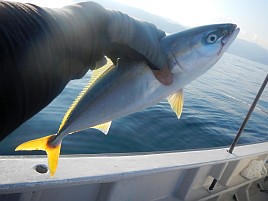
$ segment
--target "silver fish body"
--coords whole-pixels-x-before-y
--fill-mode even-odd
[[[166,86],[160,83],[154,76],[152,72],[145,62],[141,61],[132,61],[120,60],[116,66],[110,68],[93,83],[77,103],[71,110],[63,125],[59,130],[57,138],[60,140],[68,134],[83,130],[141,110],[152,106],[180,90],[186,85],[204,73],[216,63],[220,59],[222,55],[235,39],[239,31],[235,24],[221,24],[217,25],[209,25],[186,30],[163,38],[161,42],[161,46],[167,55],[170,69],[173,74],[173,84]]]

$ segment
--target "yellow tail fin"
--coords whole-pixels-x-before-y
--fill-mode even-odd
[[[19,151],[26,150],[24,151],[37,150],[41,150],[46,151],[46,152],[48,156],[48,163],[50,174],[52,177],[55,173],[57,168],[59,155],[60,153],[61,144],[60,144],[56,146],[49,145],[48,141],[49,142],[55,135],[51,135],[49,136],[48,136],[40,138],[26,142],[18,146],[15,150],[15,151]]]

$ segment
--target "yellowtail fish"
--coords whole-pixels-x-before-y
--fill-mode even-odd
[[[136,112],[154,105],[167,98],[172,108],[179,118],[182,112],[183,102],[183,87],[204,73],[216,63],[235,39],[239,32],[239,28],[233,24],[217,24],[193,28],[164,37],[161,41],[161,47],[166,54],[168,59],[170,69],[173,74],[173,83],[167,86],[162,84],[156,79],[148,65],[143,61],[119,60],[116,66],[109,63],[105,66],[94,71],[91,79],[88,85],[77,98],[66,113],[59,128],[57,134],[52,135],[26,142],[18,146],[15,150],[45,150],[48,156],[48,164],[51,177],[55,174],[57,167],[61,144],[64,137],[70,134],[90,128],[98,129],[107,134],[111,125],[111,120]]]

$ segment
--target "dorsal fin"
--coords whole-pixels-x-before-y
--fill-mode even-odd
[[[108,59],[106,65],[103,66],[97,69],[93,70],[93,72],[90,80],[87,85],[84,89],[83,92],[85,89],[85,91],[90,88],[91,85],[92,87],[92,83],[93,84],[109,70],[111,70],[109,69],[114,67],[114,66],[111,60]]]
[[[90,128],[92,128],[97,129],[101,131],[106,135],[108,134],[110,126],[111,126],[112,121],[107,122],[102,124],[100,124],[96,126]]]
[[[178,118],[179,119],[181,115],[183,107],[183,91],[182,89],[178,91],[172,95],[171,94],[168,98],[168,102],[170,103],[172,109],[173,109],[176,114]]]
[[[93,71],[91,78],[88,83],[76,98],[69,108],[67,112],[66,112],[59,128],[58,133],[62,129],[69,118],[72,112],[75,108],[77,104],[84,95],[85,94],[87,90],[89,90],[92,85],[103,75],[109,70],[114,67],[114,66],[111,60],[107,60],[107,64]]]

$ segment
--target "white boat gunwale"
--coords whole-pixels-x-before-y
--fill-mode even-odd
[[[39,164],[46,164],[47,160],[44,155],[36,156],[0,156],[0,166],[2,171],[0,173],[0,194],[25,193],[31,191],[53,190],[55,188],[60,188],[62,189],[74,186],[83,186],[83,185],[96,186],[93,188],[100,188],[99,186],[107,184],[116,186],[127,181],[137,181],[143,178],[149,178],[160,175],[169,174],[184,175],[193,172],[204,171],[206,175],[202,185],[192,189],[199,195],[203,195],[199,198],[203,200],[220,196],[225,192],[229,192],[238,188],[248,186],[255,182],[265,178],[267,175],[252,180],[248,180],[239,176],[239,171],[245,168],[251,160],[255,159],[267,161],[268,157],[268,142],[254,144],[237,146],[232,154],[228,153],[228,148],[222,148],[201,150],[170,152],[127,154],[107,154],[93,155],[89,154],[77,155],[62,155],[60,158],[58,171],[54,177],[50,177],[48,173],[43,174],[37,173],[33,167]],[[239,165],[238,171],[229,174],[229,176],[237,179],[238,183],[225,179],[225,186],[221,184],[221,180],[214,191],[208,192],[208,187],[213,178],[217,177],[217,174],[221,174],[218,169],[227,166],[233,162],[235,171]],[[194,196],[194,192],[192,195],[184,194],[185,198]],[[191,188],[191,180],[187,185]],[[216,172],[216,176],[211,177]],[[196,180],[195,175],[192,180]]]

